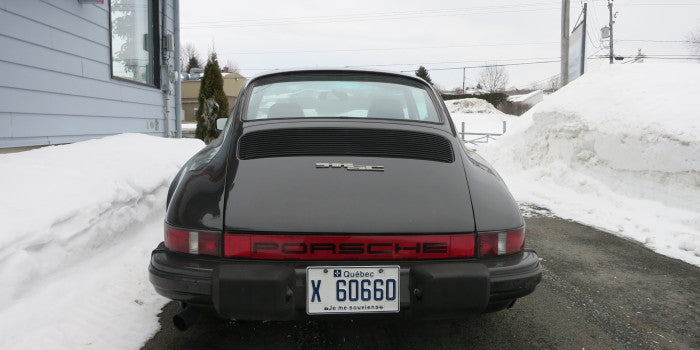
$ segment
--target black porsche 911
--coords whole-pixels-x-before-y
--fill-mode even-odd
[[[525,227],[519,209],[500,176],[481,157],[465,148],[438,93],[422,79],[397,73],[351,70],[274,71],[254,78],[246,84],[229,118],[219,120],[221,136],[189,160],[177,174],[169,189],[164,241],[153,251],[149,268],[150,280],[159,294],[181,302],[184,308],[174,319],[178,329],[186,329],[201,311],[212,310],[224,318],[250,320],[284,320],[331,315],[378,314],[430,319],[459,317],[504,309],[534,290],[542,275],[537,253],[525,248]]]

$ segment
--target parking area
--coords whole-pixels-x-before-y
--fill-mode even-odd
[[[538,216],[526,218],[528,232],[527,245],[537,250],[543,260],[545,274],[535,293],[520,300],[509,310],[459,321],[407,321],[363,319],[331,320],[321,318],[311,321],[287,322],[237,322],[206,318],[184,333],[178,332],[169,321],[178,309],[178,305],[172,302],[164,308],[160,318],[162,329],[145,345],[145,349],[216,349],[245,348],[268,349],[330,348],[351,349],[367,348],[444,349],[473,348],[486,349],[533,348],[591,349],[700,349],[698,295],[700,288],[700,268],[654,253],[641,245],[580,224],[552,217]]]

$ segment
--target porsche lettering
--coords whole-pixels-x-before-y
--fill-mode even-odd
[[[320,162],[316,164],[316,168],[344,168],[349,171],[384,171],[384,166],[360,165],[355,165],[352,163],[330,163]]]
[[[316,243],[294,242],[281,243],[273,242],[251,242],[252,254],[273,251],[285,254],[312,254],[321,252],[333,254],[398,254],[405,252],[431,254],[444,254],[448,252],[449,246],[447,242],[426,242],[403,245],[399,243],[383,243],[379,242],[375,243]]]

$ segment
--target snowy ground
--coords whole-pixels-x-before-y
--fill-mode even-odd
[[[547,208],[555,215],[588,224],[637,241],[662,254],[700,266],[700,117],[700,64],[643,64],[615,65],[599,71],[588,73],[552,95],[521,117],[509,123],[506,135],[478,148],[478,152],[493,164],[502,176],[518,201]]]
[[[0,220],[3,224],[0,232],[0,349],[67,348],[125,349],[140,347],[158,328],[156,315],[167,300],[155,294],[147,278],[147,266],[151,249],[162,240],[162,228],[165,197],[170,180],[189,157],[204,146],[199,140],[178,140],[131,134],[125,134],[101,139],[10,154],[0,155]]]

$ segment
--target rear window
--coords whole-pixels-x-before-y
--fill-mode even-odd
[[[441,122],[428,90],[415,86],[386,82],[358,81],[310,81],[297,81],[277,82],[253,87],[249,100],[246,117],[247,120],[254,120],[284,118],[367,118],[412,120],[430,122]]]

